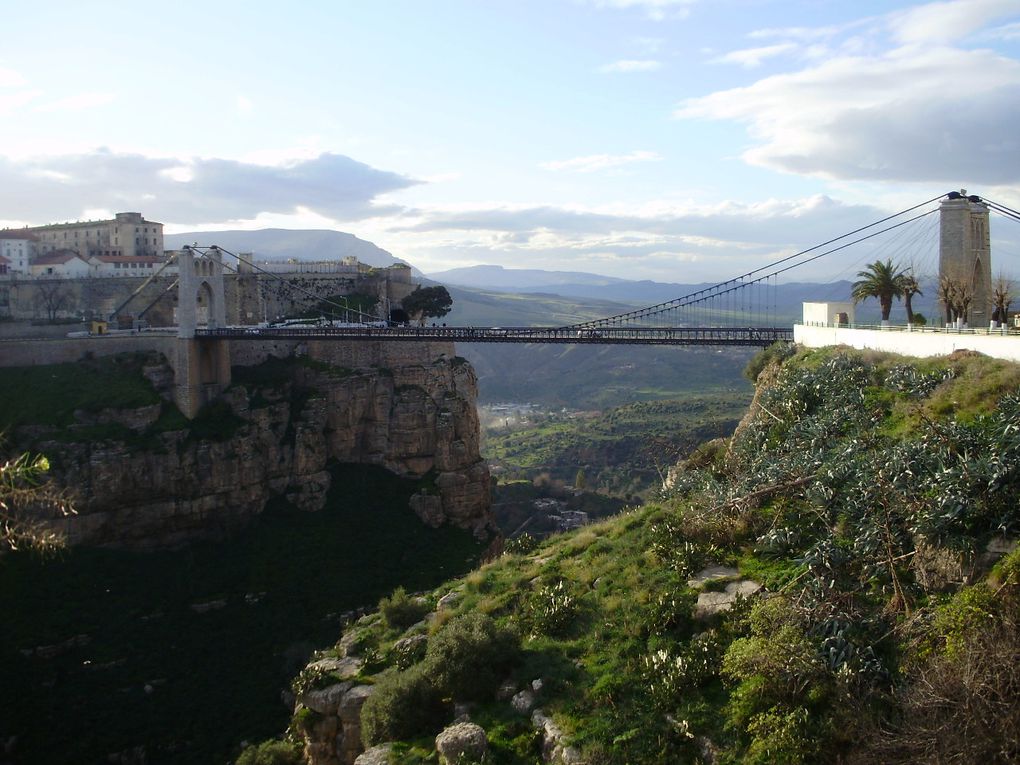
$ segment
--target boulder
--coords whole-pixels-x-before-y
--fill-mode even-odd
[[[345,682],[332,685],[325,688],[308,690],[298,695],[298,703],[322,715],[328,716],[336,714],[342,698],[351,689],[352,683]]]
[[[373,747],[360,754],[354,761],[354,765],[388,765],[389,761],[389,757],[392,747],[392,743],[384,743]]]
[[[511,705],[514,710],[521,714],[527,714],[534,706],[536,702],[535,695],[531,690],[525,689],[514,695],[511,700]]]
[[[452,725],[443,730],[435,739],[435,743],[439,758],[440,765],[457,765],[463,757],[471,761],[478,761],[488,752],[488,741],[484,730],[479,725],[467,722]]]

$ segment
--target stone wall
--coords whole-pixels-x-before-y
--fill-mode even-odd
[[[362,293],[376,296],[383,303],[397,303],[417,286],[406,279],[407,269],[374,269],[364,273],[348,274],[317,274],[287,273],[270,275],[258,273],[237,274],[229,273],[224,276],[227,324],[252,324],[303,311],[317,303],[319,299],[338,294]],[[99,316],[105,318],[143,284],[144,277],[94,277],[75,279],[0,279],[0,318],[10,317],[19,320],[35,320],[55,317]],[[177,305],[177,289],[167,290],[176,277],[168,271],[153,281],[121,311],[134,316],[151,305],[144,318],[154,326],[169,326],[175,324],[174,311]],[[0,323],[0,336],[4,328]]]
[[[958,350],[971,350],[996,358],[1020,363],[1020,335],[996,331],[961,331],[936,328],[914,329],[908,332],[901,328],[881,330],[794,325],[794,341],[809,348],[844,345],[860,350],[868,349],[891,352],[913,357],[929,357],[949,355]]]
[[[33,366],[77,362],[88,354],[96,356],[107,356],[121,353],[158,351],[169,359],[176,352],[177,338],[173,335],[162,336],[146,335],[108,335],[96,337],[82,338],[44,339],[40,338],[11,340],[0,340],[0,367]]]

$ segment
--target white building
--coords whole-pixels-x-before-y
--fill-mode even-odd
[[[7,258],[7,273],[11,275],[27,275],[30,271],[31,258],[36,254],[36,238],[25,230],[10,229],[0,230],[0,257]]]
[[[80,278],[89,276],[92,271],[91,265],[76,252],[68,250],[61,250],[37,256],[31,264],[31,275],[42,278]]]
[[[28,227],[16,232],[32,234],[37,241],[37,250],[40,254],[70,249],[86,259],[99,256],[160,256],[163,252],[163,224],[146,220],[140,212],[116,213],[113,219],[93,221],[83,221]]]
[[[152,256],[96,256],[89,260],[93,275],[100,277],[148,277],[157,271],[165,262],[164,258]]]

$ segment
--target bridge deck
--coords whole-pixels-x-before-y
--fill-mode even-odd
[[[793,329],[785,327],[681,327],[659,328],[600,328],[595,330],[543,327],[424,327],[410,326],[389,328],[313,327],[238,327],[196,330],[196,337],[224,339],[237,338],[299,338],[313,340],[385,341],[440,341],[470,343],[519,343],[630,344],[691,346],[732,346],[765,347],[777,341],[793,341]]]

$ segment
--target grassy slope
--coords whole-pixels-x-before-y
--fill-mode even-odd
[[[283,727],[290,714],[279,695],[310,649],[336,635],[340,612],[370,604],[398,584],[420,590],[469,567],[480,549],[465,531],[424,528],[406,506],[415,484],[365,466],[336,466],[327,509],[308,515],[281,506],[259,518],[248,530],[226,543],[194,545],[182,551],[139,554],[78,548],[46,562],[20,555],[6,556],[0,568],[0,729],[0,740],[18,734],[18,763],[105,762],[107,754],[144,743],[150,762],[199,763],[222,762],[232,756],[240,740],[264,738]],[[51,659],[23,655],[19,650],[57,643],[84,633],[89,641]],[[190,604],[225,598],[225,608],[196,614]],[[256,603],[246,603],[246,594],[259,595]]]
[[[694,762],[707,741],[717,749],[717,762],[831,762],[854,756],[859,741],[878,747],[877,718],[895,721],[910,705],[899,689],[937,662],[948,662],[944,677],[955,677],[953,649],[997,624],[1014,640],[1020,601],[1015,581],[1020,562],[1016,554],[988,588],[981,582],[954,596],[937,582],[941,570],[950,579],[961,550],[980,549],[1001,523],[1014,532],[1020,519],[1020,444],[1015,434],[1020,408],[1006,401],[1001,416],[994,412],[1002,394],[1020,388],[1020,367],[968,355],[912,365],[914,371],[937,373],[926,381],[905,371],[899,359],[871,354],[846,358],[827,350],[801,355],[761,408],[769,408],[745,429],[733,461],[690,470],[670,497],[614,519],[550,540],[531,553],[508,555],[436,590],[435,597],[460,587],[463,600],[434,624],[431,632],[467,613],[485,613],[519,631],[523,652],[512,673],[518,689],[540,677],[545,683],[538,701],[570,734],[590,764]],[[687,574],[708,562],[735,565],[781,596],[704,621],[691,617],[694,594],[686,585]],[[489,732],[493,763],[532,763],[538,754],[527,718],[510,712],[505,701],[476,706],[471,717]],[[403,762],[433,762],[430,730],[404,744]],[[1006,472],[955,446],[957,442],[1000,455]],[[400,636],[367,619],[358,629],[387,642]],[[1000,685],[1010,715],[1020,708],[1016,687]],[[993,744],[1012,735],[998,723],[985,736]],[[949,516],[941,513],[943,494],[963,502]],[[978,696],[963,688],[959,709],[973,708]],[[778,488],[756,500],[731,502],[770,485]],[[926,759],[915,742],[901,761]],[[906,715],[897,734],[906,742],[913,721]],[[858,761],[883,761],[886,756],[873,749]]]

